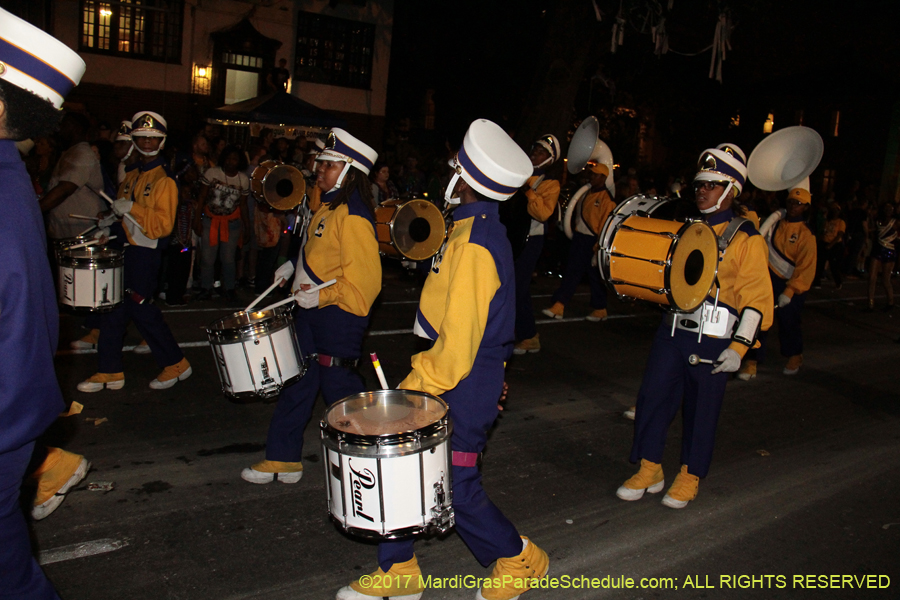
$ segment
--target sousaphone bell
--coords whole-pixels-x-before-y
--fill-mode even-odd
[[[799,184],[816,169],[824,153],[824,143],[820,135],[813,129],[801,126],[791,126],[771,134],[756,146],[749,158],[747,166],[749,179],[757,188],[768,191],[778,191],[791,188]]]
[[[570,143],[567,156],[567,168],[570,174],[580,173],[590,161],[606,165],[609,171],[606,181],[606,185],[611,197],[615,198],[614,167],[614,161],[612,153],[608,145],[599,138],[599,121],[592,115],[583,120],[577,129]],[[578,189],[566,205],[562,220],[563,231],[570,240],[573,236],[572,218],[582,199],[586,196],[591,186],[587,184]]]
[[[251,173],[250,188],[253,196],[260,201],[264,201],[277,210],[288,211],[293,209],[302,203],[306,190],[306,181],[301,172],[296,168],[276,160],[268,160],[259,164]]]

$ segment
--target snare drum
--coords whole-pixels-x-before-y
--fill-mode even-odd
[[[68,238],[56,239],[50,241],[54,254],[58,261],[61,252],[73,246],[94,240],[93,234]],[[97,248],[103,248],[103,246],[96,245]]]
[[[671,220],[655,216],[674,214],[675,202],[667,198],[638,195],[630,198],[617,207],[605,224],[600,237],[599,263],[602,276],[619,296],[641,299],[667,306],[678,313],[695,311],[707,297],[714,284],[718,266],[717,236],[711,227],[702,221],[693,219]]]
[[[66,306],[100,312],[112,310],[115,306],[123,302],[123,274],[124,256],[122,251],[115,249],[92,247],[85,247],[71,250],[59,250],[57,255],[58,265],[58,286],[60,303]]]
[[[214,322],[206,329],[224,394],[231,399],[243,402],[258,399],[268,399],[277,396],[283,388],[300,379],[306,373],[306,365],[297,341],[292,312],[293,304],[265,311],[238,312]]]
[[[450,437],[453,430],[448,418],[448,406],[440,399],[424,392],[401,390],[382,390],[362,393],[342,399],[327,409],[320,426],[325,466],[328,504],[332,519],[349,533],[367,538],[394,539],[422,533],[443,533],[455,525],[452,505]]]
[[[394,258],[404,258],[417,261],[429,259],[438,253],[446,237],[447,231],[446,223],[440,209],[429,201],[421,199],[408,200],[391,200],[375,207],[376,233],[381,253]]]

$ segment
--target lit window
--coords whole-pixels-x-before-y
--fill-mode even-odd
[[[182,27],[185,0],[81,0],[82,23],[79,50],[141,59],[179,63],[181,59]]]
[[[337,86],[365,89],[370,89],[375,37],[375,25],[300,11],[298,15],[295,55],[295,65],[293,77],[298,80]]]
[[[774,125],[774,117],[773,113],[769,113],[766,121],[764,122],[763,131],[764,134],[768,134],[772,133]]]

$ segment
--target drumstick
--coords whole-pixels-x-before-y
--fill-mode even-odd
[[[293,294],[281,301],[277,302],[262,309],[258,312],[262,312],[276,308],[290,302],[296,301],[296,298]],[[317,291],[324,288],[336,283],[336,279],[332,279],[330,280],[304,291],[309,292]]]
[[[75,219],[86,220],[98,221],[101,220],[97,217],[92,217],[83,215],[73,214],[70,213],[67,217]]]
[[[94,245],[100,242],[100,239],[95,239],[89,241],[73,245],[64,249],[68,250],[81,248]],[[115,239],[118,237],[116,236],[110,236],[107,240]]]
[[[389,388],[382,368],[379,360],[376,353],[372,352],[370,356],[375,368],[378,377],[383,390],[388,390]]]
[[[701,363],[710,364],[716,364],[714,360],[700,358],[697,354],[691,354],[688,359],[690,365],[695,366]]]
[[[84,235],[92,230],[99,227],[95,224],[81,232],[76,236],[74,237],[80,237]]]
[[[146,235],[146,232],[142,226],[136,220],[130,213],[124,213],[124,217],[130,220],[140,231]],[[104,191],[100,190],[96,191],[96,193],[106,200],[113,207],[114,202]]]
[[[273,290],[281,283],[286,280],[283,278],[277,278],[273,283],[273,284],[258,296],[244,309],[244,312],[250,312],[250,309],[258,303],[262,299],[266,296]]]

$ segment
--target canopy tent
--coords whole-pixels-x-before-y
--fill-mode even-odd
[[[257,136],[263,128],[274,129],[277,137],[295,138],[311,134],[318,137],[332,127],[346,127],[346,122],[330,113],[286,92],[274,92],[233,104],[213,109],[207,122],[228,126],[249,127],[251,136]]]

